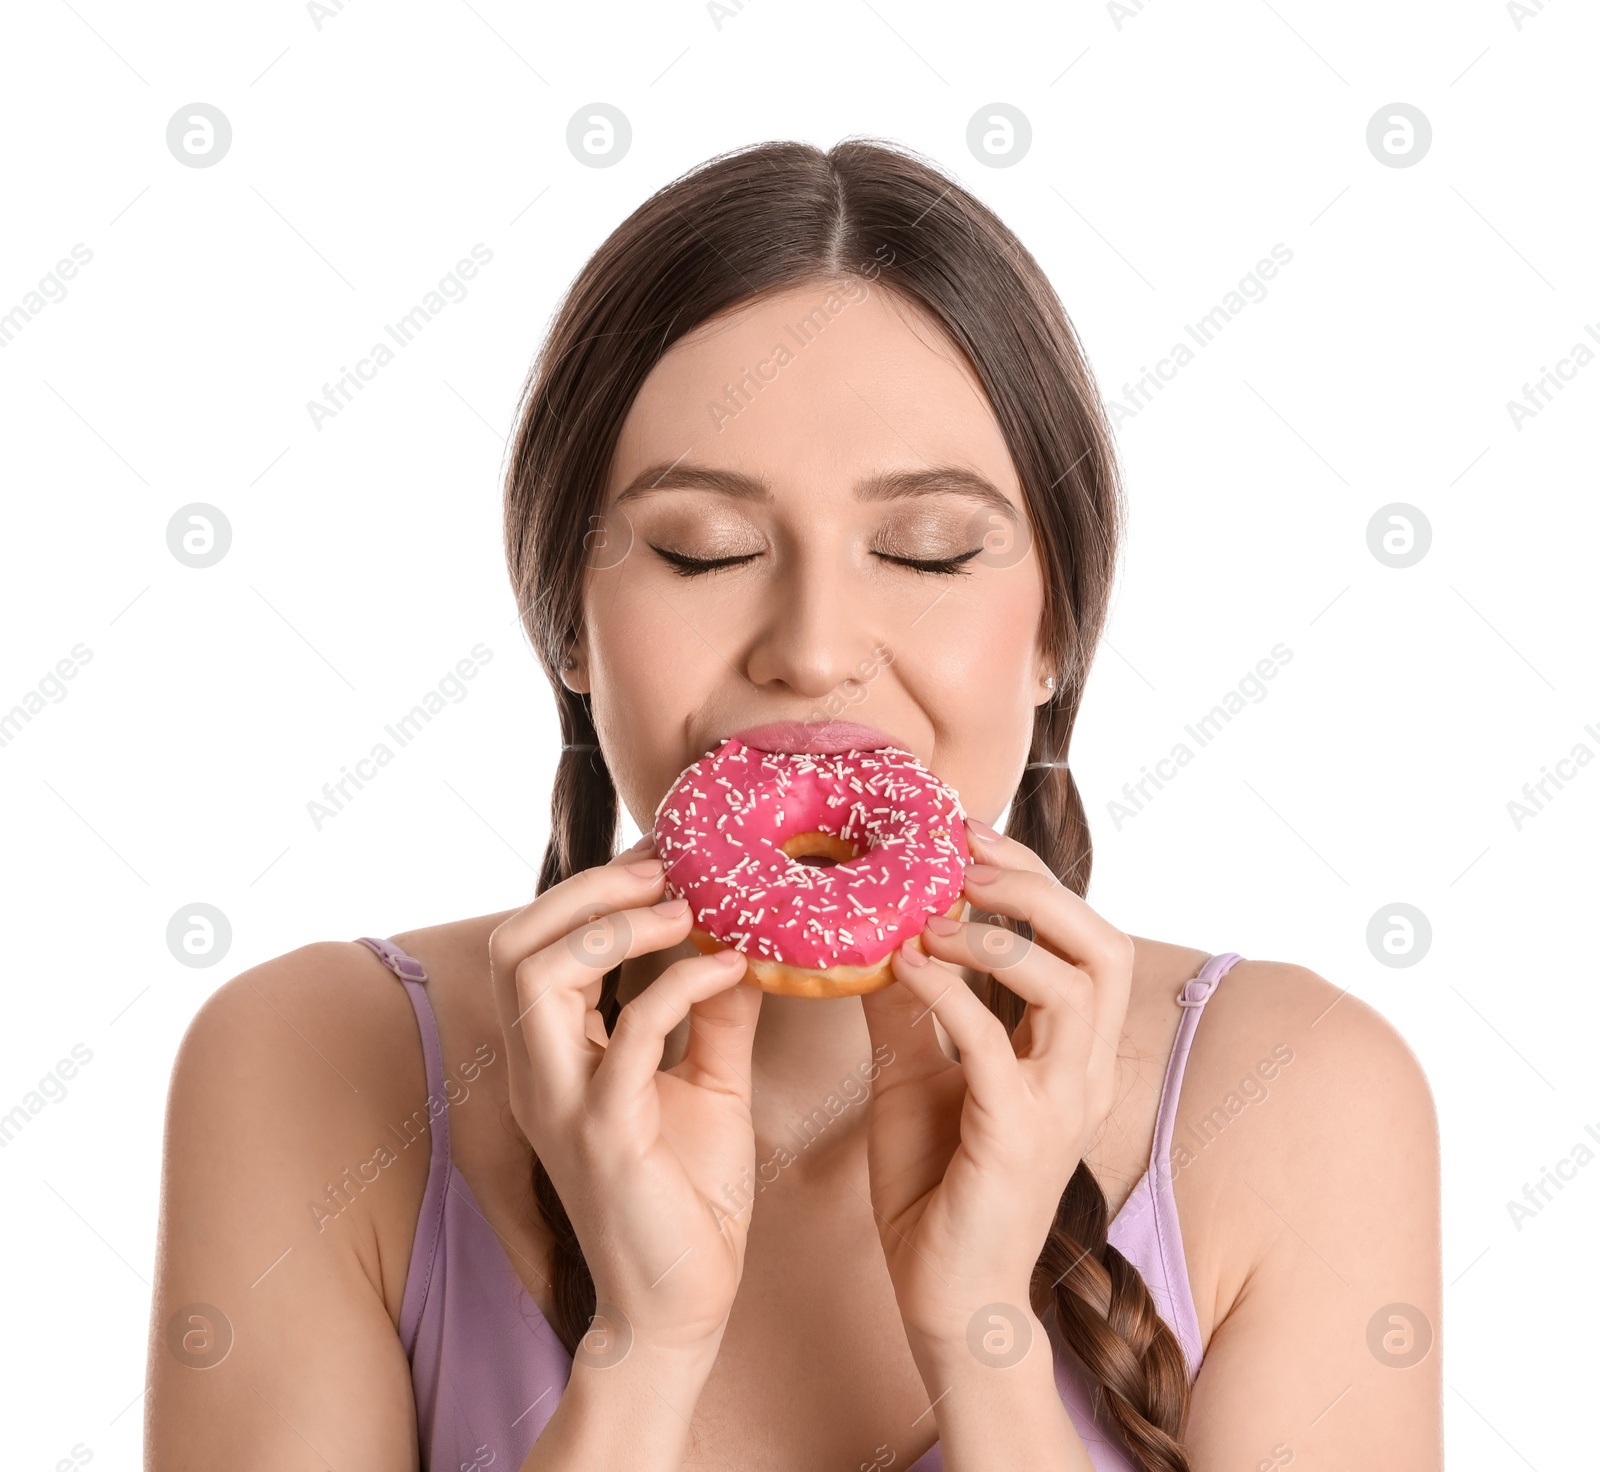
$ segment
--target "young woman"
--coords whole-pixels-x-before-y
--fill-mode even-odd
[[[829,150],[774,143],[713,160],[650,198],[602,245],[571,288],[529,379],[504,502],[510,580],[558,702],[564,744],[538,897],[522,908],[379,938],[313,944],[243,973],[207,1001],[184,1039],[171,1087],[147,1425],[151,1468],[522,1469],[1126,1469],[1439,1466],[1440,1452],[1438,1145],[1428,1085],[1408,1048],[1374,1011],[1303,968],[1127,936],[1086,904],[1091,840],[1067,753],[1115,570],[1121,492],[1102,406],[1064,310],[1034,260],[989,210],[920,158],[855,140]],[[616,854],[620,807],[646,832],[679,772],[733,734],[776,722],[780,748],[897,745],[955,788],[970,819],[966,919],[934,922],[896,953],[892,984],[865,995],[813,1001],[743,986],[739,954],[700,955],[650,842]]]

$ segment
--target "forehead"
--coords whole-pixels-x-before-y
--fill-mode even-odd
[[[623,426],[607,489],[613,497],[646,467],[685,459],[761,476],[775,486],[802,488],[857,479],[863,472],[921,465],[966,465],[992,482],[1020,506],[1020,489],[1000,428],[967,358],[922,308],[874,282],[820,280],[748,302],[698,327],[670,348],[642,384]]]

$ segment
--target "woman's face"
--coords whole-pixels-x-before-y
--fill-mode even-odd
[[[1035,706],[1048,697],[1039,632],[1044,592],[1019,484],[999,427],[970,366],[919,307],[854,278],[793,288],[710,321],[673,346],[645,380],[623,425],[606,492],[605,525],[591,535],[581,631],[567,683],[590,693],[593,717],[622,800],[642,830],[681,770],[741,729],[765,723],[847,721],[877,729],[956,789],[969,815],[993,822],[1013,793],[1028,752]]]

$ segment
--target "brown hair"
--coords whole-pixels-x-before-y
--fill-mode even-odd
[[[552,831],[537,891],[614,857],[619,804],[584,696],[566,689],[558,673],[580,627],[584,576],[619,429],[641,383],[674,341],[726,309],[802,282],[864,276],[924,308],[967,355],[1003,431],[1025,496],[1045,588],[1042,639],[1058,680],[1054,698],[1037,708],[1029,764],[1009,807],[1008,833],[1041,856],[1065,886],[1086,893],[1092,845],[1081,797],[1065,762],[1087,670],[1104,622],[1115,566],[1123,498],[1105,411],[1072,327],[1047,278],[1025,248],[989,209],[922,157],[875,140],[848,140],[827,151],[793,141],[761,144],[713,158],[656,192],[619,225],[587,262],[565,297],[526,382],[507,478],[504,529],[509,570],[528,633],[557,697],[564,746],[552,796]],[[1183,1351],[1136,1270],[1107,1240],[1108,1202],[1092,1171],[1080,1162],[1063,1195],[1030,1285],[1031,1306],[1041,1317],[1053,1300],[1062,1337],[1089,1373],[1096,1417],[1117,1427],[1139,1464],[1151,1472],[1188,1472],[1181,1440],[1190,1387]],[[570,1354],[587,1330],[595,1308],[595,1288],[568,1217],[541,1162],[534,1162],[534,1195],[555,1242],[554,1327]],[[984,1000],[1010,1031],[1020,1022],[1025,1003],[999,981],[984,977]],[[599,1008],[609,1031],[616,1021],[620,966],[605,976]]]

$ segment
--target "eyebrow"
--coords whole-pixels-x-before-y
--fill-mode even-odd
[[[951,464],[917,469],[894,470],[875,473],[855,483],[854,498],[862,502],[885,502],[934,495],[954,495],[987,505],[1014,519],[1019,514],[1018,507],[984,476],[966,467]],[[672,489],[700,489],[741,500],[769,503],[774,499],[770,484],[763,477],[734,470],[700,466],[680,461],[650,465],[632,478],[613,504]]]

